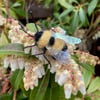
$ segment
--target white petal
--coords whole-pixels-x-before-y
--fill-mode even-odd
[[[34,86],[38,86],[38,76],[34,74],[34,73],[33,71],[31,79],[32,81],[31,82]]]
[[[30,89],[33,90],[34,89],[34,85],[30,85]]]
[[[22,58],[18,58],[18,61],[19,69],[23,69],[24,67],[24,59]]]
[[[10,63],[10,57],[6,57],[4,60],[4,68],[8,68],[8,67]]]
[[[24,67],[25,65],[25,70],[28,70],[30,67],[30,63],[26,62],[25,61]]]
[[[11,70],[14,71],[17,69],[18,69],[18,64],[17,59],[12,59],[10,60]]]
[[[86,93],[86,91],[85,86],[83,86],[81,85],[79,89],[82,94],[85,95]]]
[[[70,74],[69,73],[66,69],[65,71],[63,71],[60,75],[58,79],[58,84],[61,86],[66,82]]]
[[[42,75],[45,75],[45,71],[43,66],[40,66],[40,70]]]
[[[29,89],[29,84],[25,83],[24,82],[24,87],[27,92]]]
[[[58,82],[58,80],[60,76],[61,72],[59,71],[58,71],[55,76],[55,82]]]
[[[68,87],[67,86],[64,90],[65,94],[65,98],[69,99],[71,96],[72,89]]]
[[[42,75],[39,67],[38,66],[34,68],[34,71],[36,75],[40,78],[42,78]]]
[[[55,61],[51,61],[51,64],[52,68],[51,66],[50,71],[51,73],[55,73],[57,70],[58,69],[59,69],[61,65],[60,65]]]
[[[25,54],[29,54],[31,48],[25,48],[24,50]]]
[[[72,87],[72,93],[75,95],[77,95],[77,90],[78,92],[76,85]]]
[[[38,57],[40,61],[42,61],[46,64],[48,64],[47,60],[45,59],[43,55],[39,55],[36,57]],[[43,51],[42,50],[42,52],[43,52]]]
[[[34,82],[34,84],[37,88],[38,84],[38,79],[35,79]]]

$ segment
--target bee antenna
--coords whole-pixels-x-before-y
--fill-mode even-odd
[[[38,27],[36,23],[34,23],[37,31],[38,33],[39,31]],[[33,19],[34,19],[32,14],[32,10],[29,11],[29,12],[32,18]]]
[[[19,24],[24,32],[31,37],[35,37],[34,36],[28,33],[27,32],[24,27],[24,26],[20,21]]]

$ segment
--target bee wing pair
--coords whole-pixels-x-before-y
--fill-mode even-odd
[[[57,50],[53,48],[49,48],[48,50],[53,57],[60,63],[63,64],[67,64],[69,60],[70,56],[69,51],[68,50],[64,51]],[[59,33],[54,33],[52,36],[56,38],[58,38],[64,40],[66,43],[71,44],[78,44],[82,41],[78,38],[66,35]]]
[[[66,35],[59,33],[54,33],[52,36],[56,38],[58,38],[64,40],[66,43],[71,44],[78,44],[82,41],[78,38]]]

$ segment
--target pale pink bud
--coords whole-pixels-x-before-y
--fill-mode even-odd
[[[27,92],[29,89],[29,84],[28,83],[24,83],[24,87]]]
[[[76,85],[72,87],[72,92],[75,96],[76,95],[78,90],[77,89]]]

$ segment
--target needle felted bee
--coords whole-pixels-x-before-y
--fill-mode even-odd
[[[34,36],[27,33],[29,36],[33,37],[35,41],[35,45],[32,45],[31,48],[32,46],[36,46],[40,49],[44,51],[43,52],[38,54],[34,54],[37,55],[43,55],[46,60],[47,60],[51,67],[51,64],[47,57],[46,56],[46,52],[48,51],[50,56],[54,59],[58,61],[59,63],[63,64],[67,64],[70,56],[67,45],[66,44],[66,43],[71,44],[78,44],[82,41],[78,38],[76,38],[71,36],[65,35],[61,33],[55,32],[56,33],[52,33],[52,32],[47,30],[41,31],[39,31],[37,25],[35,24],[37,31]],[[24,47],[26,48],[31,47],[29,46],[26,46],[28,47]]]

